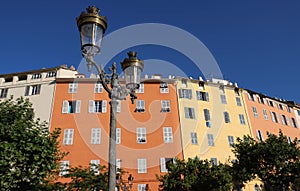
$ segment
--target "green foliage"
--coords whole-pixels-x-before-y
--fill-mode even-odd
[[[232,186],[232,179],[230,174],[225,165],[221,164],[217,165],[213,165],[208,161],[199,160],[199,158],[190,159],[190,158],[186,161],[180,160],[176,160],[175,164],[170,164],[169,169],[169,173],[159,176],[158,179],[161,183],[160,190],[165,191],[185,191],[214,190],[225,191],[229,190]]]
[[[269,135],[267,140],[263,142],[257,142],[252,138],[248,137],[244,140],[239,139],[237,144],[234,147],[233,151],[238,159],[236,164],[233,164],[233,168],[235,173],[235,178],[241,182],[245,182],[251,180],[256,176],[261,179],[264,183],[266,190],[280,190],[284,189],[287,190],[291,185],[295,185],[299,182],[300,166],[300,152],[296,139],[291,143],[289,143],[286,136],[285,137],[281,131],[278,136],[274,135]]]
[[[82,166],[70,168],[68,171],[69,173],[63,177],[70,178],[71,178],[71,182],[67,185],[65,186],[66,190],[79,191],[96,190],[100,190],[107,191],[108,189],[108,176],[107,171],[105,166],[96,165],[92,164],[92,168],[88,167],[82,167]]]
[[[47,179],[53,170],[58,168],[58,162],[64,155],[64,153],[60,152],[57,140],[60,133],[60,129],[56,129],[50,134],[47,124],[34,119],[34,114],[31,103],[27,99],[19,98],[15,100],[11,96],[11,98],[0,103],[0,173],[0,190],[10,191],[8,190],[41,190],[41,188],[44,184],[45,179]]]

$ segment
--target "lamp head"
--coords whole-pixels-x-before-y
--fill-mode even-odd
[[[100,53],[101,41],[102,43],[103,36],[107,27],[107,22],[106,17],[102,16],[99,15],[99,10],[97,7],[93,6],[89,6],[86,10],[86,12],[82,12],[79,17],[76,18],[77,22],[78,29],[80,33],[81,45],[81,49],[84,55],[85,54],[91,55],[93,56],[99,53]]]
[[[123,62],[121,62],[121,66],[124,73],[124,76],[126,84],[126,88],[132,90],[138,89],[140,83],[141,75],[142,72],[144,67],[144,61],[137,58],[137,52],[133,51],[131,51],[126,54],[128,54],[128,58],[125,58]]]

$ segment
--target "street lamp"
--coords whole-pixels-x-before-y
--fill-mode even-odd
[[[116,183],[116,119],[117,101],[126,99],[126,96],[129,94],[131,98],[132,104],[136,98],[135,90],[139,88],[139,85],[142,71],[144,67],[144,62],[136,57],[137,53],[133,51],[129,52],[127,57],[121,64],[124,75],[126,86],[121,86],[119,82],[118,78],[116,63],[113,63],[111,68],[109,68],[111,74],[107,74],[104,69],[103,66],[99,66],[94,60],[94,56],[100,53],[101,44],[103,36],[107,27],[107,22],[105,17],[99,15],[99,9],[94,6],[89,6],[86,10],[86,12],[82,12],[80,16],[76,18],[78,27],[80,34],[82,56],[86,59],[89,72],[93,66],[97,71],[99,76],[99,80],[108,94],[110,99],[110,129],[109,152],[109,181],[108,183],[109,191],[115,191]]]

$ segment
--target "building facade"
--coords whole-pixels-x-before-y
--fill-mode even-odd
[[[21,97],[28,98],[33,105],[34,110],[36,119],[39,118],[43,121],[50,122],[51,115],[52,111],[52,107],[53,97],[55,89],[55,78],[74,77],[77,73],[74,68],[75,67],[68,68],[64,65],[59,67],[47,69],[35,70],[24,72],[8,74],[4,74],[0,75],[0,100],[8,99],[12,96],[15,98]]]
[[[277,134],[281,131],[288,137],[288,141],[292,141],[296,138],[300,139],[300,105],[294,102],[274,98],[246,89],[239,88],[236,84],[225,80],[215,79],[207,80],[176,77],[163,78],[160,74],[149,77],[146,75],[136,92],[137,98],[132,105],[130,99],[119,101],[117,109],[117,158],[116,162],[117,170],[122,170],[129,173],[122,176],[126,180],[130,173],[134,178],[133,191],[143,191],[146,187],[150,190],[157,190],[159,186],[156,175],[168,173],[167,163],[172,162],[174,158],[183,159],[198,157],[203,160],[207,159],[214,164],[225,163],[235,160],[232,147],[238,137],[249,135],[260,141],[264,141],[270,133]],[[9,74],[0,75],[0,101],[7,99],[11,96],[28,98],[32,102],[36,117],[49,123],[50,132],[57,128],[61,128],[62,132],[59,141],[62,150],[69,153],[61,162],[61,169],[66,169],[70,167],[85,166],[92,164],[108,165],[110,101],[107,93],[94,75],[90,79],[79,73],[73,67],[59,66],[61,67]],[[243,190],[254,191],[254,185],[259,181],[252,181]],[[60,180],[66,182],[70,180],[61,178]],[[60,176],[67,172],[61,171]],[[123,79],[119,81],[124,84]]]
[[[156,175],[167,172],[166,163],[174,158],[182,159],[181,137],[178,110],[175,81],[171,79],[163,79],[159,76],[154,76],[149,79],[145,79],[136,92],[137,98],[132,105],[130,99],[119,101],[117,111],[117,160],[116,162],[117,168],[126,171],[134,177],[134,183],[133,190],[137,190],[141,191],[147,187],[152,190],[157,190],[159,183],[157,180]],[[73,167],[78,166],[87,166],[92,163],[104,165],[108,165],[109,125],[109,120],[110,108],[108,95],[105,91],[100,83],[95,79],[77,78],[56,79],[56,86],[51,124],[51,131],[56,128],[61,128],[62,132],[60,140],[62,150],[70,153],[63,160],[61,164],[63,169],[69,166]]]
[[[298,111],[297,107],[291,107],[287,101],[273,98],[250,90],[243,90],[243,95],[246,107],[247,113],[249,119],[252,132],[254,138],[259,141],[263,141],[267,138],[269,133],[278,135],[280,130],[281,132],[288,137],[288,142],[300,137]]]

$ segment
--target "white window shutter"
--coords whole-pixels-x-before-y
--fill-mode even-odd
[[[161,172],[167,172],[166,165],[165,158],[160,158],[160,168]]]
[[[72,145],[73,144],[74,130],[75,129],[70,129],[69,132],[69,144]]]
[[[183,96],[183,92],[182,91],[184,90],[180,89],[179,90],[179,97],[182,98]]]
[[[89,100],[89,108],[88,109],[89,113],[93,113],[95,110],[94,111],[95,104],[94,100]]]
[[[106,113],[107,111],[107,101],[106,100],[102,100],[102,113]]]
[[[76,103],[75,113],[80,113],[81,101],[82,100],[77,100]]]
[[[62,109],[62,113],[68,113],[68,110],[69,102],[66,100],[63,101]]]
[[[206,101],[209,101],[209,96],[208,92],[205,92]]]
[[[191,99],[192,99],[192,90],[188,90],[188,98]]]

